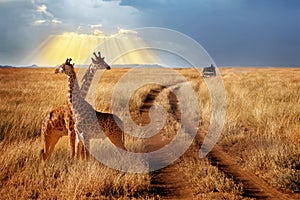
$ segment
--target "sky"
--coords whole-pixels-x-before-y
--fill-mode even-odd
[[[15,65],[36,64],[29,62],[27,58],[49,40],[52,36],[59,36],[69,33],[81,34],[97,36],[113,34],[124,31],[144,27],[162,27],[178,31],[192,38],[204,47],[218,66],[287,66],[300,67],[300,1],[296,0],[87,0],[83,1],[79,0],[0,0],[0,65],[8,64]]]

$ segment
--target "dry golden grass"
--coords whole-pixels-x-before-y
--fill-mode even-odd
[[[74,162],[71,158],[69,145],[67,136],[60,140],[48,164],[44,166],[41,161],[39,156],[39,152],[42,147],[41,141],[39,137],[40,133],[41,122],[48,112],[54,107],[60,105],[65,102],[67,91],[67,81],[65,76],[54,75],[54,69],[0,69],[1,97],[1,151],[0,194],[1,198],[8,199],[84,199],[88,198],[105,199],[132,199],[136,198],[153,199],[154,197],[149,194],[150,176],[147,174],[134,174],[118,172],[103,165],[95,161],[86,163],[79,161]]]
[[[224,81],[227,93],[227,118],[225,127],[221,138],[219,142],[229,153],[238,157],[241,165],[251,169],[258,175],[274,186],[283,189],[296,192],[300,192],[300,144],[300,69],[278,69],[274,68],[258,69],[238,69],[223,69]]]
[[[39,151],[42,147],[39,139],[41,122],[49,111],[65,102],[67,91],[67,81],[65,76],[53,74],[53,69],[0,69],[0,108],[1,112],[0,129],[0,169],[0,197],[6,199],[49,199],[84,199],[88,198],[113,199],[128,199],[132,198],[159,199],[160,197],[150,193],[150,174],[126,174],[110,169],[95,161],[86,163],[79,161],[72,161],[67,137],[61,139],[56,148],[47,166],[42,165],[39,158]],[[300,141],[300,69],[233,69],[221,69],[227,97],[227,112],[226,123],[219,143],[228,153],[239,158],[239,162],[243,167],[251,169],[275,187],[284,189],[288,191],[299,192],[300,178],[299,179]],[[242,199],[243,190],[241,184],[235,184],[216,168],[210,165],[206,159],[193,162],[184,162],[181,166],[183,170],[191,180],[198,193],[196,197],[200,199],[212,199],[216,198],[235,199]],[[114,69],[105,72],[99,83],[95,100],[95,108],[100,111],[111,112],[111,98],[114,86],[120,78],[126,73],[128,69]],[[198,72],[192,69],[177,70],[190,81],[198,96],[202,120],[204,129],[209,126],[210,106],[210,99],[206,86],[199,76]],[[135,112],[149,91],[158,86],[150,85],[139,90],[132,99],[131,112]],[[137,150],[143,148],[142,142],[135,140],[127,140],[125,146],[132,150]],[[170,133],[174,132],[175,122],[169,119],[165,132]],[[163,93],[157,98],[168,108],[164,100],[167,95]],[[167,139],[173,135],[166,134]],[[125,89],[131,85],[124,85]]]

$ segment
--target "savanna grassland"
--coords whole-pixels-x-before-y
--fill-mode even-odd
[[[237,157],[241,166],[249,168],[259,176],[275,187],[299,193],[300,189],[300,126],[300,69],[291,69],[285,68],[281,69],[271,68],[261,69],[227,69],[223,70],[224,76],[223,78],[227,93],[227,118],[225,127],[219,143],[230,154]]]
[[[67,93],[67,76],[54,74],[54,69],[0,69],[0,108],[1,112],[0,129],[0,199],[163,199],[163,196],[152,188],[151,173],[136,174],[119,172],[93,160],[86,162],[71,159],[68,137],[63,137],[58,143],[49,161],[46,165],[41,161],[39,153],[42,147],[40,136],[41,122],[51,110],[65,102]],[[250,170],[273,187],[285,193],[290,194],[292,198],[299,198],[300,186],[300,68],[225,68],[220,70],[226,91],[227,111],[225,125],[218,144],[224,151],[236,159],[240,167]],[[235,182],[219,169],[211,164],[208,158],[202,159],[186,160],[183,158],[177,170],[189,179],[194,199],[249,199],[243,190],[243,183]],[[104,72],[98,84],[95,100],[95,109],[104,112],[111,112],[112,98],[114,88],[122,76],[127,73],[129,69],[113,69]],[[201,130],[208,130],[210,117],[210,97],[204,81],[196,70],[192,69],[177,69],[191,84],[198,98],[201,117]],[[132,117],[138,123],[139,109],[150,91],[159,87],[155,84],[143,87],[136,91],[131,98],[129,107]],[[172,114],[168,113],[166,123],[162,131],[163,137],[167,140],[171,140],[179,126]],[[145,147],[143,141],[125,136],[125,147],[130,151],[143,152]],[[166,99],[168,93],[162,92],[157,97],[156,101],[164,106],[167,110],[171,110],[169,103]],[[131,79],[124,87],[125,92],[135,80]],[[174,80],[170,85],[178,83]]]

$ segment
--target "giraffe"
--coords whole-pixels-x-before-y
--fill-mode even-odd
[[[74,157],[75,155],[75,143],[76,137],[74,129],[74,122],[70,107],[66,100],[66,103],[60,106],[53,109],[45,118],[42,123],[41,130],[41,136],[43,145],[43,149],[41,151],[41,155],[44,161],[47,161],[50,157],[53,151],[55,146],[59,140],[63,136],[69,136],[71,149],[71,156]],[[82,84],[80,90],[82,97],[85,98],[90,86],[94,75],[97,70],[102,69],[110,69],[110,67],[104,60],[101,56],[100,52],[98,52],[98,56],[94,53],[95,58],[96,59],[92,58],[92,64],[90,64],[85,74],[82,79]],[[80,152],[77,152],[78,158]],[[83,156],[83,152],[81,152],[82,158]]]
[[[77,144],[77,151],[81,152],[82,145],[86,149],[85,154],[85,160],[89,160],[90,139],[95,138],[100,138],[104,139],[106,135],[114,145],[121,149],[126,150],[124,145],[124,141],[123,122],[115,115],[108,113],[104,113],[96,111],[85,99],[81,96],[78,83],[74,69],[74,64],[70,63],[72,59],[71,58],[66,60],[66,62],[59,66],[55,71],[55,73],[63,73],[67,75],[68,79],[68,103],[71,109],[73,115],[74,123],[74,129],[76,134]],[[104,134],[101,134],[103,130]],[[84,143],[80,143],[81,140]]]

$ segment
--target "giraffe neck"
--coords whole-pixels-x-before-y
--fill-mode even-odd
[[[81,95],[84,99],[86,97],[92,81],[95,73],[95,70],[92,70],[90,66],[84,75],[82,79],[82,84],[80,90]]]
[[[80,101],[81,103],[83,99],[80,93],[79,86],[78,82],[76,78],[75,72],[68,76],[68,102],[72,110],[77,109],[73,106],[76,105],[80,105]]]

